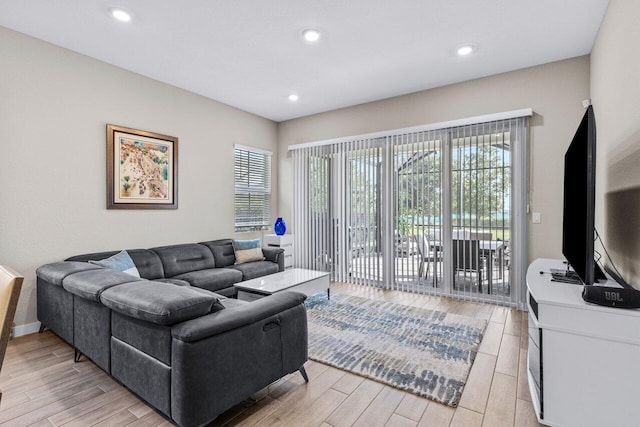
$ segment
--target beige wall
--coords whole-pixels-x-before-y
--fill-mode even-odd
[[[291,158],[286,149],[289,145],[325,139],[438,122],[531,107],[535,114],[531,121],[530,144],[531,211],[542,212],[542,224],[529,224],[529,258],[546,257],[561,258],[562,202],[562,189],[564,153],[570,142],[584,112],[581,101],[589,97],[589,58],[585,56],[448,86],[283,122],[278,125],[280,184],[279,210],[281,215],[292,218],[292,175]]]
[[[273,150],[277,157],[273,171],[275,216],[291,217],[292,171],[288,146],[293,144],[456,119],[528,107],[533,108],[530,145],[531,210],[542,213],[542,224],[529,224],[529,258],[561,256],[563,154],[584,111],[580,102],[591,94],[597,116],[599,156],[597,223],[626,277],[640,283],[640,153],[640,110],[634,104],[639,94],[640,59],[632,54],[639,36],[640,3],[630,0],[612,0],[590,57],[581,57],[283,122],[279,124],[0,27],[0,263],[13,266],[27,276],[15,322],[19,325],[35,321],[35,267],[83,252],[167,244],[233,236],[233,180],[232,149],[234,142]],[[175,211],[109,211],[105,209],[105,123],[113,123],[180,137],[179,209]]]
[[[199,241],[233,236],[233,143],[239,143],[277,151],[277,128],[274,122],[8,30],[0,27],[0,263],[12,266],[26,276],[16,318],[17,326],[36,321],[35,269],[42,264],[60,260],[75,254],[97,251]],[[179,137],[179,210],[138,211],[106,210],[105,181],[105,126],[111,123]],[[273,163],[274,200],[277,200],[277,162]]]
[[[591,94],[596,118],[598,151],[597,164],[597,228],[601,230],[612,258],[625,279],[640,290],[640,58],[637,44],[640,39],[640,3],[636,0],[611,0],[594,45],[591,57]]]

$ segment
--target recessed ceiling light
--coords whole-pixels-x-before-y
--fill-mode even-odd
[[[319,31],[314,29],[305,29],[302,34],[305,40],[309,42],[315,42],[319,39],[320,35]]]
[[[463,56],[470,54],[473,50],[473,46],[469,45],[467,45],[460,47],[457,51],[458,55]]]
[[[122,22],[127,22],[131,21],[131,15],[122,9],[114,8],[110,10],[112,16],[116,19]]]
[[[289,100],[293,102],[298,101],[299,97],[297,94],[290,94],[288,98]]]

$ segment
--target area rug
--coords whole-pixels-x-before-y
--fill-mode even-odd
[[[332,294],[330,301],[324,293],[309,297],[306,301],[309,327],[309,357],[313,360],[352,372],[453,407],[457,406],[486,327],[486,321],[464,316],[353,296]]]

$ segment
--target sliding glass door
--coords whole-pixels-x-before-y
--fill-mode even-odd
[[[526,205],[526,119],[521,118],[450,128],[411,132],[374,138],[366,138],[294,150],[294,217],[297,252],[296,266],[330,271],[334,280],[401,290],[512,304],[523,299],[523,291],[512,287],[513,279],[524,273],[523,263],[526,259],[524,210]]]
[[[491,300],[506,301],[511,300],[510,272],[511,208],[512,202],[511,133],[509,129],[502,126],[491,126],[486,124],[465,127],[451,131],[449,135],[451,158],[450,169],[451,214],[452,236],[450,250],[453,266],[452,293],[468,296],[479,295]]]
[[[294,193],[300,195],[295,199],[294,214],[295,223],[303,225],[296,234],[299,239],[296,264],[307,268],[331,272],[333,280],[354,282],[361,284],[380,284],[382,279],[382,254],[381,215],[380,208],[382,141],[365,144],[358,141],[345,146],[314,147],[301,155],[294,156],[294,165],[297,177],[294,181]]]

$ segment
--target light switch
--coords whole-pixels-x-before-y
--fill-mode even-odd
[[[537,224],[541,223],[541,213],[539,212],[533,212],[532,215],[532,222]]]

